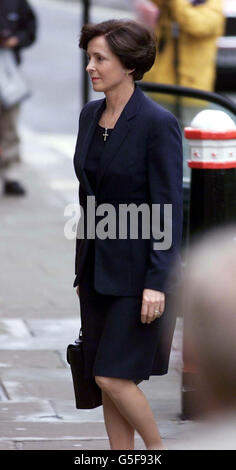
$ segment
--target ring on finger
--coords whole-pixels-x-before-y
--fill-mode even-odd
[[[159,310],[155,309],[154,312],[155,315],[158,319],[161,315],[161,312]]]

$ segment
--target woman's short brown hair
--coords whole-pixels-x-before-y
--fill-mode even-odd
[[[132,73],[134,81],[137,80],[141,80],[145,72],[147,72],[152,66],[155,60],[156,52],[156,37],[154,33],[137,21],[131,20],[117,20],[113,19],[96,24],[86,24],[82,27],[80,39],[78,46],[86,51],[88,46],[88,42],[92,39],[99,36],[104,36],[112,52],[118,57],[125,69],[135,69]]]

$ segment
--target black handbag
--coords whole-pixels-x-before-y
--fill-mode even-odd
[[[102,395],[101,390],[96,383],[94,377],[88,378],[90,379],[85,378],[85,369],[83,349],[82,333],[82,329],[80,328],[79,338],[73,344],[69,344],[67,348],[67,362],[70,364],[72,376],[75,395],[76,409],[91,409],[102,405]]]

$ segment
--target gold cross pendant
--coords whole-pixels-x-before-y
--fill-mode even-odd
[[[105,133],[103,134],[104,140],[105,142],[106,140],[109,135],[107,132],[107,128],[105,128]]]

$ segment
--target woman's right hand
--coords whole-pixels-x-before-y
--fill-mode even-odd
[[[5,39],[1,39],[0,43],[2,47],[7,48],[12,48],[16,47],[19,43],[19,39],[15,36],[11,36],[11,37]]]
[[[77,285],[76,290],[77,295],[79,296],[79,285]]]
[[[152,2],[154,1],[146,0],[135,0],[134,3],[134,7],[136,11],[139,20],[145,24],[147,26],[154,30],[156,28],[159,16],[159,8]]]

